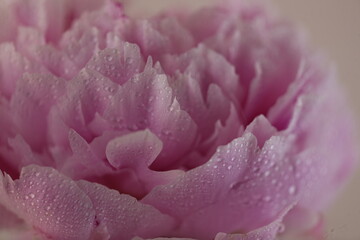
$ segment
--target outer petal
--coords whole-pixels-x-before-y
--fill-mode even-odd
[[[170,230],[174,227],[175,221],[169,216],[163,214],[151,206],[140,203],[134,198],[128,195],[118,193],[117,191],[111,190],[101,185],[79,180],[78,185],[89,197],[92,200],[96,214],[97,224],[107,231],[111,239],[116,240],[121,239],[126,240],[136,236],[147,238],[150,238],[168,234]]]
[[[285,231],[279,235],[279,238],[283,240],[291,239],[292,240],[321,240],[326,239],[325,226],[325,220],[323,215],[315,211],[307,209],[302,208],[299,206],[297,206],[288,213],[283,220],[285,228]]]
[[[341,90],[334,80],[334,76],[331,71],[322,75],[323,81],[317,81],[313,80],[314,84],[306,86],[302,89],[302,93],[297,99],[293,107],[293,112],[292,117],[287,129],[284,131],[298,136],[296,143],[298,155],[294,156],[300,172],[306,173],[302,180],[303,188],[308,192],[302,196],[301,204],[315,210],[321,210],[329,204],[335,194],[343,184],[346,177],[351,173],[357,158],[357,154],[354,138],[354,124],[345,99],[341,94]],[[319,193],[324,191],[327,193],[319,196]],[[321,108],[321,114],[318,112]],[[312,75],[315,77],[320,75]]]
[[[345,100],[341,95],[341,90],[334,80],[334,74],[332,70],[327,68],[313,68],[320,65],[322,59],[317,56],[312,58],[304,59],[296,80],[290,86],[286,92],[269,111],[268,116],[273,124],[286,132],[298,136],[294,146],[297,146],[293,158],[297,172],[296,176],[300,181],[299,190],[303,192],[298,208],[302,210],[290,211],[292,223],[287,222],[289,218],[284,219],[286,224],[295,225],[304,232],[315,227],[319,220],[310,221],[309,219],[318,219],[319,212],[328,206],[344,183],[345,178],[352,170],[357,158],[354,144],[353,123]]]
[[[95,217],[95,213],[92,208],[92,203],[89,199],[76,184],[69,179],[61,175],[56,171],[50,168],[45,168],[33,165],[23,168],[20,179],[13,181],[9,176],[0,174],[0,201],[9,209],[14,212],[41,233],[48,237],[55,239],[67,240],[88,239],[94,226]]]
[[[315,102],[312,95],[304,96],[298,100],[293,120],[290,125],[288,130],[300,136],[298,142],[302,144],[304,150],[297,156],[296,163],[299,167],[299,171],[307,173],[302,180],[303,186],[307,193],[303,195],[300,204],[315,210],[323,210],[333,199],[335,194],[340,190],[349,174],[353,172],[357,157],[353,128],[354,124],[349,115],[344,99],[338,95],[338,86],[330,84],[330,86],[323,86],[329,94],[324,95]],[[320,115],[317,109],[323,109]]]
[[[239,234],[235,233],[231,234],[219,233],[216,235],[215,240],[276,240],[277,238],[277,234],[282,231],[283,231],[284,226],[281,222],[281,218],[279,216],[279,218],[269,224],[258,229],[257,229],[245,234]]]
[[[274,221],[281,212],[292,204],[297,198],[297,186],[292,166],[287,159],[292,143],[292,137],[281,137],[273,136],[267,141],[261,150],[257,147],[256,139],[251,133],[247,133],[243,137],[236,139],[226,146],[220,148],[207,164],[189,171],[177,181],[170,185],[158,186],[144,198],[143,202],[154,206],[163,212],[176,217],[182,222],[177,235],[184,237],[194,237],[202,239],[212,238],[219,232],[247,232]],[[267,124],[259,124],[260,128]],[[263,118],[260,122],[267,120]]]

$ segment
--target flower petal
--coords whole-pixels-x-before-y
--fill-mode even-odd
[[[257,144],[256,138],[251,133],[247,133],[242,137],[234,140],[224,147],[220,147],[208,163],[185,173],[183,177],[170,184],[157,187],[144,198],[143,202],[154,206],[163,212],[180,219],[182,223],[179,229],[179,236],[187,237],[208,238],[214,237],[217,232],[231,232],[236,231],[247,232],[273,221],[285,209],[291,205],[297,198],[297,186],[292,165],[287,159],[292,142],[292,137],[271,136],[260,150]],[[262,128],[265,118],[260,118],[258,126]]]
[[[64,94],[65,88],[65,84],[64,80],[56,78],[51,75],[37,74],[28,74],[28,73],[18,80],[18,81],[15,93],[12,96],[10,104],[13,114],[13,120],[19,132],[33,149],[39,151],[46,146],[47,136],[47,116],[49,111],[52,106],[61,95]]]
[[[30,229],[25,225],[24,221],[20,219],[13,213],[4,207],[5,206],[0,205],[0,239],[13,240],[25,240],[32,239],[36,236],[37,236],[35,232]]]
[[[95,213],[92,208],[92,203],[83,191],[72,181],[51,168],[40,167],[33,165],[23,168],[19,179],[14,181],[9,176],[0,174],[0,201],[9,209],[15,213],[38,231],[48,237],[56,239],[72,240],[79,239],[88,239],[94,226],[95,217]]]
[[[20,79],[25,72],[35,72],[33,71],[42,72],[43,68],[32,62],[15,50],[15,46],[11,43],[4,43],[0,45],[0,90],[2,94],[6,97],[10,97],[13,92],[15,91],[16,85],[17,80]]]
[[[165,171],[157,172],[149,169],[149,167],[161,152],[163,145],[159,138],[148,130],[144,130],[131,133],[114,139],[109,142],[106,148],[106,156],[111,165],[117,169],[125,169],[132,170],[136,176],[136,180],[142,184],[145,188],[146,194],[156,186],[166,184],[180,176],[183,172],[179,170]],[[131,184],[130,178],[127,183]],[[138,196],[143,195],[138,192]]]
[[[111,165],[116,168],[122,167],[123,168],[130,167],[133,165],[139,165],[150,166],[162,150],[162,142],[153,134],[148,130],[143,131],[139,131],[135,132],[129,134],[115,139],[110,142],[107,146],[106,152],[107,158]]]
[[[127,81],[136,74],[137,74],[143,71],[145,63],[140,53],[140,49],[137,45],[128,43],[129,42],[123,42],[119,40],[113,48],[108,48],[98,53],[87,65],[87,67],[97,71],[114,82],[121,84],[125,83]]]
[[[282,219],[288,212],[290,208],[286,209],[285,209],[279,217],[269,224],[245,234],[241,234],[233,233],[232,234],[218,233],[215,238],[215,240],[267,240],[273,240],[277,239],[277,235],[278,233],[283,231],[284,230],[284,226],[282,223]]]
[[[79,181],[77,184],[89,197],[92,201],[96,212],[96,219],[98,224],[104,227],[111,237],[108,239],[130,239],[133,237],[138,236],[148,238],[165,235],[174,227],[175,221],[169,216],[163,214],[151,206],[140,203],[134,198],[129,195],[123,194],[119,194],[119,192],[109,189],[101,185],[83,181]]]
[[[169,168],[173,168],[182,163],[178,161],[191,149],[192,145],[195,140],[197,127],[187,112],[183,111],[180,107],[179,102],[174,98],[173,91],[168,82],[168,78],[163,74],[158,74],[156,69],[151,66],[153,64],[149,62],[143,73],[137,75],[132,79],[124,84],[115,95],[113,100],[114,104],[108,106],[104,113],[104,117],[112,124],[114,129],[121,130],[135,131],[149,128],[163,143],[163,149],[158,157],[152,165],[153,169],[167,170]],[[130,104],[133,107],[129,108]]]

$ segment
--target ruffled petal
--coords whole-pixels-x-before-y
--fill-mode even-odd
[[[224,57],[208,48],[202,45],[185,53],[179,56],[168,55],[164,56],[163,66],[166,73],[175,75],[175,81],[172,82],[175,94],[181,105],[190,115],[199,126],[199,131],[205,140],[213,132],[216,121],[220,120],[224,123],[228,116],[230,107],[229,101],[231,101],[240,112],[239,103],[242,99],[242,89],[239,83],[239,80],[234,68]]]
[[[111,239],[130,239],[136,236],[147,238],[150,238],[167,234],[175,226],[175,221],[169,216],[163,214],[151,206],[140,203],[134,198],[128,195],[118,193],[117,191],[111,190],[101,185],[83,181],[79,181],[77,184],[89,197],[93,203],[96,214],[97,225],[102,227],[109,235]]]
[[[284,226],[282,222],[282,217],[283,219],[284,215],[288,213],[289,208],[288,208],[276,219],[274,221],[267,225],[254,230],[245,234],[237,233],[218,233],[215,238],[215,240],[260,240],[258,239],[265,240],[276,240],[277,238],[277,234],[282,232],[283,230],[284,232]]]
[[[111,165],[116,168],[125,168],[138,165],[150,166],[162,150],[162,142],[153,134],[150,131],[146,130],[144,131],[140,131],[134,132],[129,134],[115,139],[110,142],[107,146],[106,152],[107,158]]]
[[[145,63],[140,53],[139,47],[137,45],[128,43],[129,42],[123,42],[119,40],[118,42],[112,44],[112,48],[108,48],[100,52],[87,64],[87,67],[97,71],[106,77],[117,83],[122,84],[128,81],[132,77],[137,74],[143,71]]]
[[[135,174],[137,179],[144,187],[146,193],[156,186],[166,184],[180,176],[183,172],[179,170],[157,172],[149,169],[149,167],[158,156],[162,150],[163,145],[159,138],[158,138],[148,130],[144,130],[131,133],[114,139],[109,142],[106,148],[106,156],[111,165],[117,169],[131,169]]]
[[[54,169],[32,165],[27,167],[23,168],[19,179],[14,181],[7,175],[1,175],[0,196],[1,203],[25,221],[40,233],[50,238],[57,239],[72,240],[84,238],[88,239],[94,226],[95,214],[91,200],[86,195],[76,184],[68,178],[60,174]]]
[[[295,157],[298,168],[301,173],[302,179],[301,183],[304,190],[303,196],[300,202],[300,206],[308,206],[308,208],[318,211],[323,209],[330,204],[336,193],[340,190],[344,183],[345,177],[353,172],[357,157],[357,151],[354,151],[356,142],[353,130],[354,123],[348,112],[346,101],[339,93],[340,90],[330,80],[328,83],[321,86],[321,91],[327,91],[315,100],[313,94],[305,94],[298,99],[294,109],[294,114],[287,131],[298,136],[296,144],[301,152]],[[322,114],[319,114],[318,109],[322,109]]]
[[[30,61],[26,57],[22,56],[19,52],[18,53],[12,43],[4,43],[0,45],[0,91],[2,95],[8,98],[14,93],[16,86],[17,80],[21,78],[25,72],[42,72],[43,68],[36,64]]]
[[[68,137],[68,133],[70,128],[74,129],[77,132],[85,139],[90,142],[95,136],[87,126],[94,120],[96,113],[102,114],[109,105],[113,104],[113,98],[119,86],[92,69],[84,69],[71,82],[67,82],[66,89],[66,93],[58,100],[56,105],[51,110],[49,119],[50,131],[54,141],[60,145],[66,145]]]
[[[160,60],[163,54],[179,54],[184,52],[194,46],[194,41],[193,37],[187,29],[182,26],[176,18],[168,17],[158,17],[156,18],[143,20],[129,21],[125,22],[121,29],[117,34],[119,37],[129,42],[137,44],[145,57],[151,56],[156,60]]]
[[[155,169],[165,170],[169,168],[175,168],[179,163],[180,158],[186,154],[190,149],[195,140],[197,127],[187,112],[182,110],[178,101],[173,95],[173,91],[168,82],[166,75],[162,74],[158,74],[156,69],[149,67],[149,62],[147,67],[145,68],[144,72],[136,76],[121,87],[114,97],[113,104],[108,106],[104,113],[104,117],[112,123],[113,129],[133,131],[149,128],[163,143],[163,149],[157,159],[153,162],[152,167]],[[129,105],[134,106],[129,109]]]
[[[75,3],[74,5],[72,1],[65,1],[53,3],[45,0],[33,1],[28,0],[24,1],[11,1],[8,7],[14,17],[14,21],[18,25],[31,27],[40,30],[46,37],[47,41],[57,42],[63,33],[65,31],[70,27],[73,21],[79,17],[81,13],[99,8],[106,1],[93,1],[95,0],[87,1],[82,0]]]
[[[50,75],[30,74],[26,74],[18,80],[16,90],[11,99],[10,106],[12,110],[13,121],[19,132],[35,151],[39,151],[47,145],[47,116],[51,107],[56,101],[65,91],[65,84],[63,80],[54,77]]]
[[[207,239],[273,239],[277,236],[286,238],[293,233],[302,237],[304,232],[314,236],[321,236],[322,219],[318,215],[330,202],[354,168],[356,158],[352,120],[346,102],[321,58],[305,47],[303,36],[292,26],[266,12],[261,4],[248,4],[244,1],[228,0],[217,6],[192,13],[167,13],[146,19],[132,19],[124,15],[122,3],[109,0],[65,0],[54,3],[46,0],[2,0],[0,6],[0,165],[5,174],[0,176],[0,238],[20,238],[36,232],[34,236],[55,239],[113,239],[150,238],[162,236]],[[281,223],[284,211],[285,233]],[[296,207],[286,213],[295,202]],[[6,223],[1,217],[9,218]]]
[[[56,159],[58,168],[60,171],[73,179],[85,179],[96,176],[101,176],[107,173],[112,172],[112,170],[101,157],[96,155],[94,150],[92,146],[75,131],[71,129],[68,136],[71,150],[67,155],[64,154]]]
[[[293,204],[298,198],[297,184],[295,180],[293,165],[289,162],[288,156],[292,142],[292,137],[271,136],[260,150],[254,134],[248,133],[242,137],[234,140],[229,144],[219,149],[208,163],[185,173],[183,177],[171,184],[157,187],[144,198],[143,202],[154,206],[160,210],[181,220],[182,224],[178,230],[180,236],[204,239],[213,237],[219,232],[248,232],[275,220],[282,211]],[[264,125],[265,118],[261,118],[258,124],[260,128]]]

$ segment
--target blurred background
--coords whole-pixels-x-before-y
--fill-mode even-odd
[[[360,25],[360,0],[284,0],[273,0],[275,7],[281,14],[308,31],[311,41],[315,47],[319,49],[324,53],[337,65],[338,69],[339,79],[348,93],[350,105],[352,104],[358,124],[358,131],[360,128]],[[360,171],[358,170],[332,207],[326,212],[327,230],[327,240],[360,240]],[[174,5],[193,9],[205,5],[211,4],[215,0],[131,0],[134,5],[130,11],[141,13],[151,14],[160,10]]]

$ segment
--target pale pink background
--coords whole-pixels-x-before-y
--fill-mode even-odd
[[[339,78],[349,95],[350,102],[353,106],[359,128],[360,128],[360,36],[360,0],[272,0],[281,14],[291,19],[298,24],[308,30],[309,34],[314,45],[328,55],[338,66]],[[360,172],[358,169],[357,173],[333,206],[326,214],[327,228],[327,240],[360,240]],[[209,4],[215,0],[129,0],[136,5],[130,10],[133,12],[150,14],[168,6],[188,6],[188,8],[194,8],[203,5]]]

